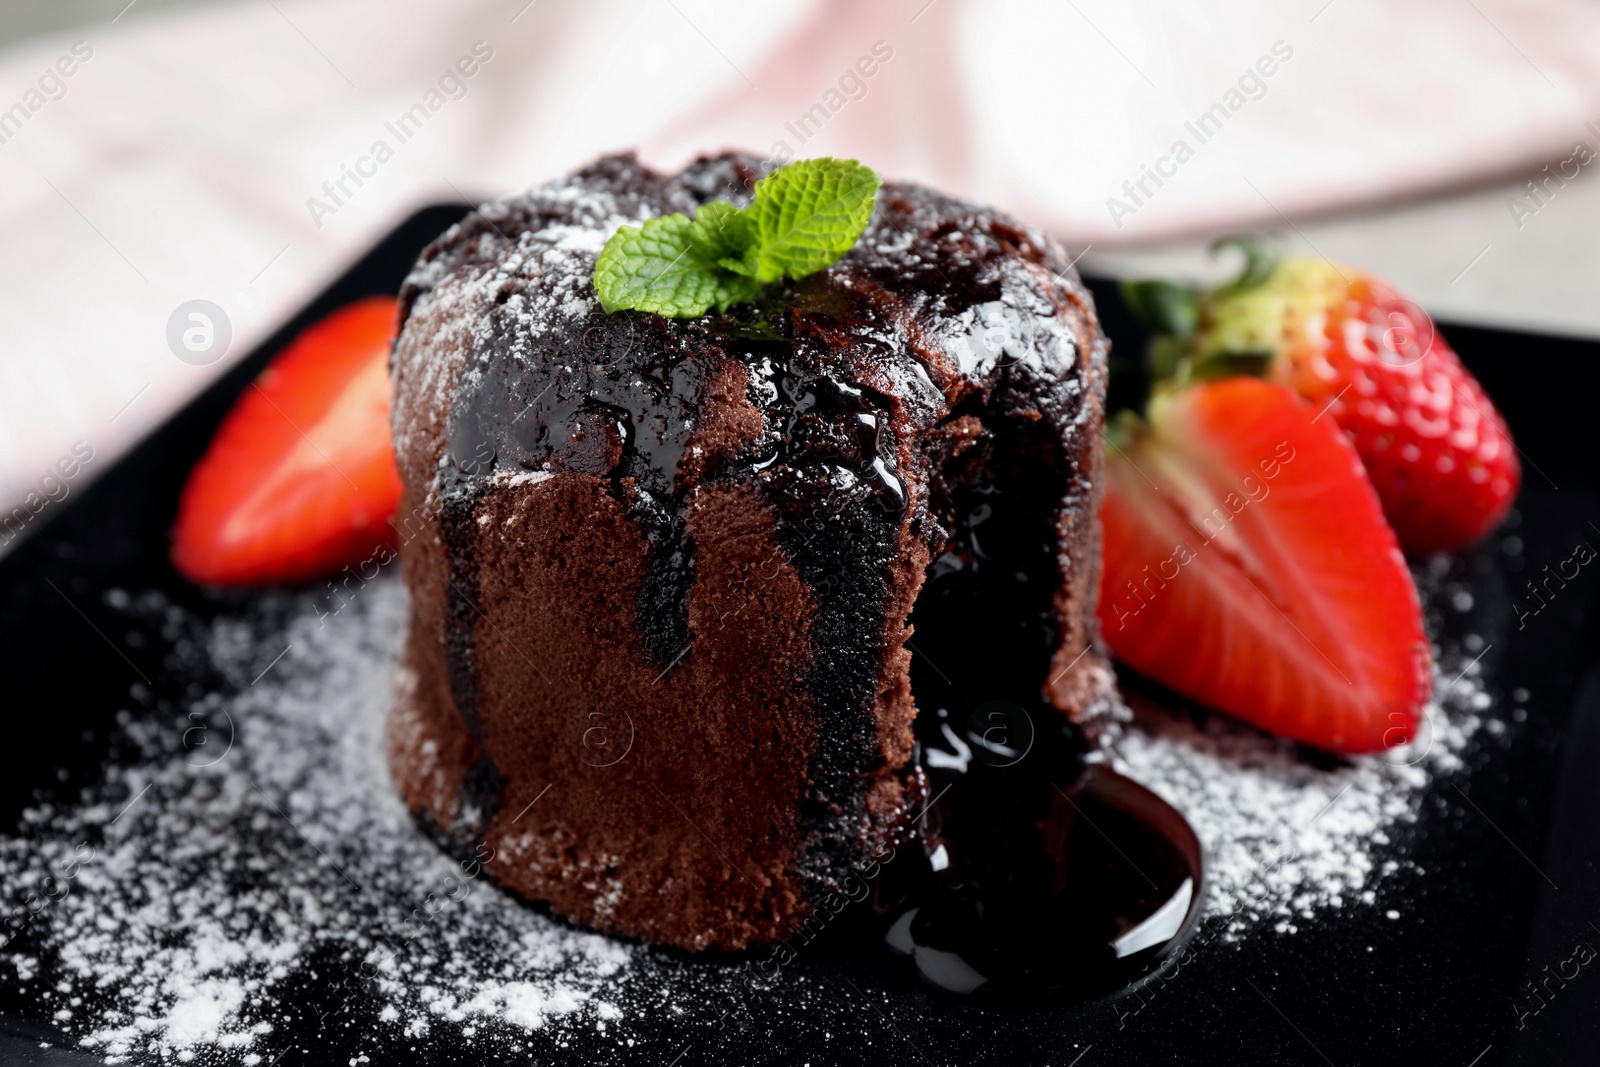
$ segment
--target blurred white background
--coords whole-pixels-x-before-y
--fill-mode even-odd
[[[0,511],[17,504],[75,440],[94,445],[94,475],[245,353],[399,219],[423,203],[497,196],[547,180],[604,151],[634,147],[664,166],[727,145],[780,155],[856,155],[888,177],[912,177],[1001,206],[1056,233],[1091,273],[1204,275],[1215,268],[1203,251],[1214,235],[1245,227],[1278,229],[1289,245],[1383,273],[1438,317],[1600,336],[1599,170],[1586,154],[1600,156],[1600,5],[1590,0],[1312,0],[1124,4],[1118,0],[783,0],[769,4],[682,0],[133,0],[0,1]],[[206,367],[176,360],[165,339],[169,315],[194,298],[217,303],[233,324],[228,354]]]

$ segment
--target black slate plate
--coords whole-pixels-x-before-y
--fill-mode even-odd
[[[1585,567],[1535,616],[1523,584],[1585,542],[1600,546],[1600,479],[1585,431],[1590,399],[1577,385],[1600,356],[1600,344],[1445,324],[1447,336],[1505,411],[1527,460],[1517,524],[1453,566],[1480,603],[1472,626],[1490,642],[1484,660],[1490,693],[1529,690],[1527,721],[1513,728],[1510,744],[1481,748],[1467,777],[1433,786],[1402,846],[1426,874],[1399,872],[1385,886],[1385,900],[1407,900],[1402,922],[1387,920],[1379,908],[1347,908],[1283,936],[1260,930],[1239,947],[1201,946],[1194,959],[1158,987],[1066,1008],[1025,1012],[983,1011],[931,996],[874,953],[853,952],[836,937],[794,964],[812,991],[805,1001],[786,1004],[783,987],[730,1026],[726,1003],[708,997],[631,1049],[604,1039],[512,1054],[425,1040],[374,1046],[359,997],[345,1003],[334,1026],[303,1010],[273,1036],[278,1063],[346,1063],[363,1053],[382,1063],[472,1062],[777,1063],[1083,1064],[1172,1062],[1250,1064],[1398,1062],[1457,1065],[1591,1061],[1600,1042],[1600,978],[1572,962],[1580,942],[1600,946],[1600,765],[1600,638],[1594,618],[1600,568]],[[69,801],[116,757],[113,717],[135,681],[182,686],[184,679],[163,678],[160,636],[130,634],[128,618],[105,603],[106,589],[155,589],[202,619],[240,607],[245,598],[209,598],[177,578],[165,561],[165,535],[183,478],[233,399],[294,333],[352,298],[395,290],[421,247],[463,212],[441,205],[414,215],[278,333],[120,462],[32,519],[26,540],[0,562],[0,675],[6,683],[6,742],[0,746],[0,826],[14,827],[23,808],[42,796]],[[34,983],[19,989],[8,971],[0,990],[0,1060],[9,1063],[88,1063],[63,1047]],[[1106,282],[1090,281],[1117,352],[1139,352],[1143,340]],[[341,1002],[323,978],[307,975],[292,985],[298,1005]],[[7,915],[20,905],[9,885],[0,900]],[[1138,386],[1118,378],[1112,404]]]

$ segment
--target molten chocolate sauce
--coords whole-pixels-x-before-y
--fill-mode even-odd
[[[1016,733],[1015,707],[981,729],[952,730],[947,748],[924,750],[924,765],[939,752],[950,760],[928,770],[935,798],[920,822],[923,849],[886,872],[877,903],[895,917],[884,938],[891,950],[909,959],[919,979],[941,990],[995,1006],[1022,1006],[1091,998],[1137,980],[1155,969],[1179,948],[1198,922],[1203,897],[1202,850],[1182,816],[1152,792],[1101,763],[1083,760],[1076,752],[1072,728],[1065,723],[1041,728],[1026,756],[998,737]]]
[[[1025,437],[998,442],[952,485],[953,527],[950,548],[933,563],[914,612],[912,683],[918,706],[919,757],[931,798],[915,827],[922,846],[892,864],[877,887],[876,906],[892,921],[884,940],[930,986],[986,1004],[1016,1006],[1090,998],[1137,980],[1157,968],[1179,948],[1201,916],[1204,878],[1200,843],[1182,816],[1148,789],[1108,768],[1077,729],[1039,695],[1054,644],[1049,603],[1060,579],[1049,543],[1049,497],[1029,490],[1026,473],[1038,464]]]

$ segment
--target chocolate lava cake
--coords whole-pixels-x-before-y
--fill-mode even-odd
[[[470,215],[428,247],[403,288],[394,364],[393,436],[402,478],[401,552],[412,612],[401,691],[390,725],[391,766],[407,804],[454,851],[479,858],[498,883],[585,925],[689,949],[733,949],[785,940],[822,901],[905,839],[928,797],[913,755],[913,652],[947,678],[963,667],[1022,663],[1004,681],[1077,722],[1109,702],[1112,675],[1092,641],[1099,547],[1098,494],[1106,351],[1089,296],[1057,243],[1001,214],[911,185],[885,184],[861,241],[827,270],[768,286],[761,301],[688,321],[600,309],[592,282],[597,254],[618,226],[724,199],[746,205],[761,164],[742,154],[700,159],[679,174],[658,174],[624,154]]]

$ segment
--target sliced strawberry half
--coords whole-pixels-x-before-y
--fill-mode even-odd
[[[172,542],[171,560],[178,571],[195,582],[251,585],[305,581],[363,560],[382,545],[393,543],[392,517],[401,493],[389,432],[390,387],[388,359],[395,318],[395,299],[375,296],[344,307],[306,330],[247,388],[223,423],[183,489]]]
[[[1334,422],[1301,402],[1291,390],[1253,378],[1234,377],[1155,396],[1146,423],[1128,420],[1107,452],[1103,507],[1104,559],[1099,614],[1104,639],[1119,660],[1180,693],[1282,735],[1340,753],[1371,752],[1410,741],[1431,688],[1429,653],[1414,584],[1359,459]]]

